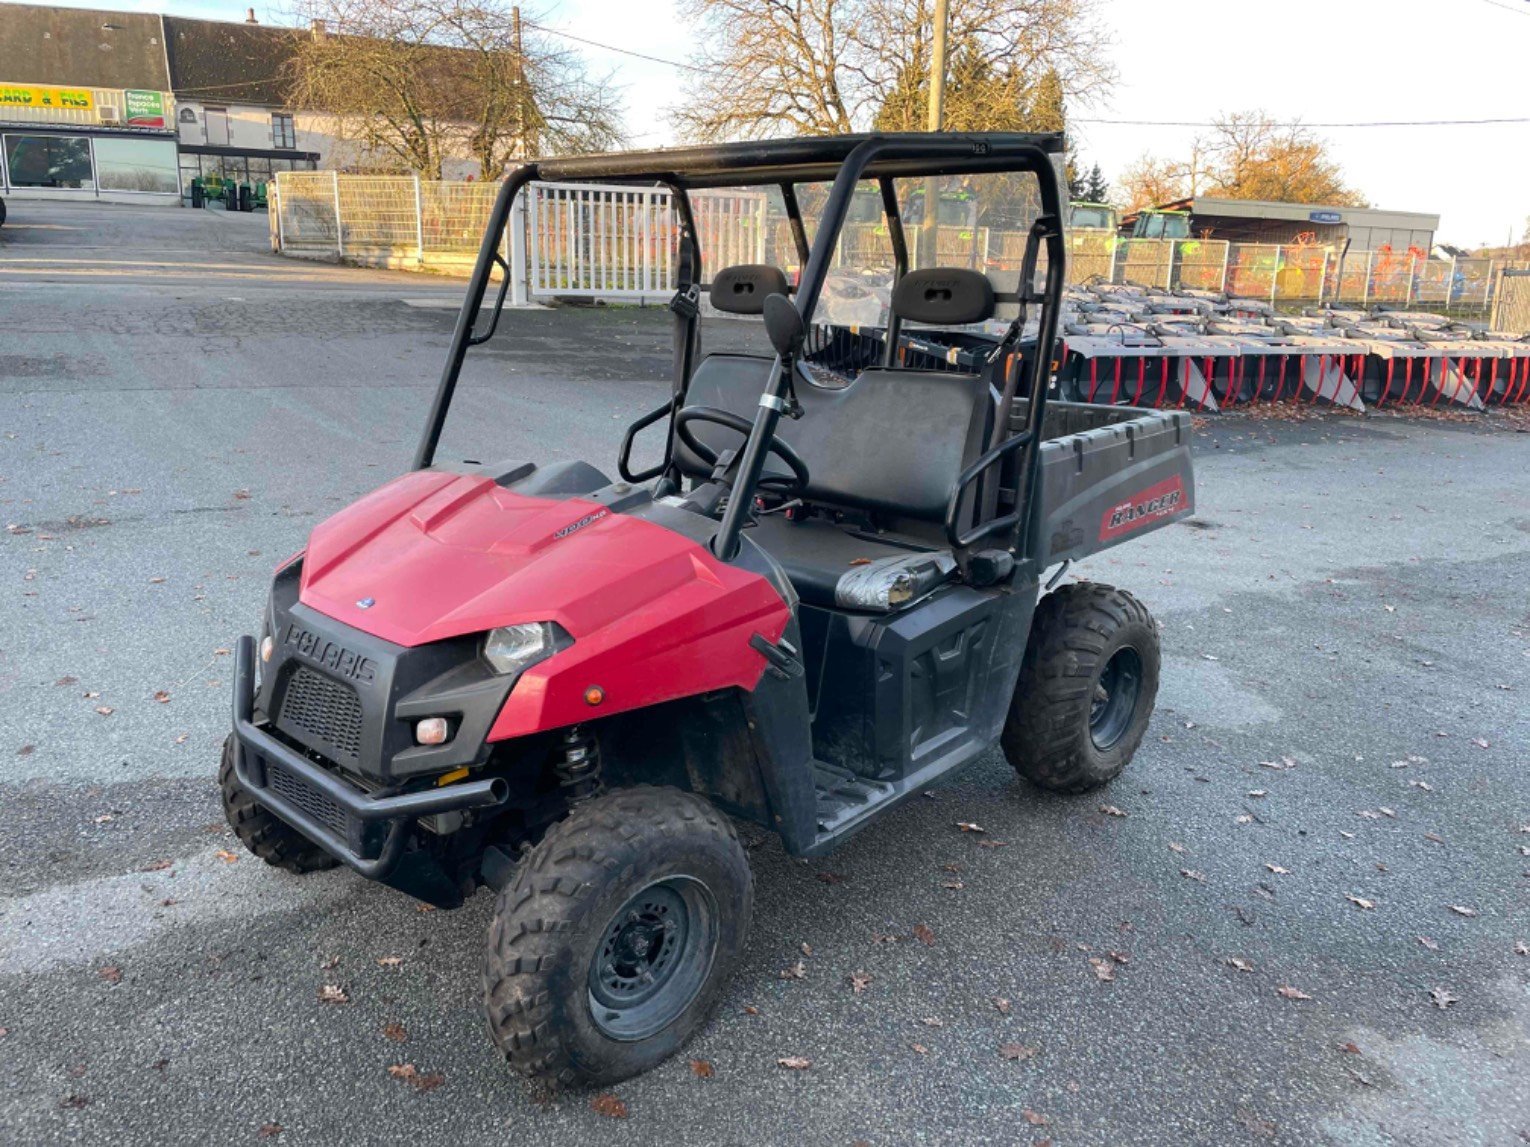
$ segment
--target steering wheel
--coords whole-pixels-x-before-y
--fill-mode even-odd
[[[728,411],[704,406],[687,406],[678,411],[675,420],[675,430],[682,442],[708,465],[715,467],[719,459],[718,453],[699,440],[689,426],[691,422],[711,423],[732,430],[747,438],[754,428],[749,421]],[[767,449],[790,468],[792,475],[762,474],[756,487],[785,497],[797,497],[809,486],[810,478],[807,466],[792,447],[773,435]]]

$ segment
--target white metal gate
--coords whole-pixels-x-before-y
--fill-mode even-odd
[[[650,302],[667,300],[675,289],[675,222],[670,193],[667,189],[533,182],[526,195],[527,277],[531,297],[581,297]],[[706,274],[737,263],[764,261],[767,229],[766,195],[761,192],[702,192],[691,197]]]

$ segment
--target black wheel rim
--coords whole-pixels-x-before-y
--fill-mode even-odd
[[[1142,686],[1142,661],[1136,650],[1127,646],[1116,651],[1105,664],[1095,684],[1089,720],[1091,740],[1098,750],[1108,750],[1121,740],[1132,723],[1137,708]]]
[[[685,876],[674,876],[652,883],[630,898],[611,918],[592,957],[588,973],[589,1006],[595,1025],[610,1038],[626,1041],[642,1040],[658,1033],[681,1016],[699,994],[710,973],[717,942],[718,916],[715,898],[701,881]]]

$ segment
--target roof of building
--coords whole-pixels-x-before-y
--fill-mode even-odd
[[[163,16],[173,92],[184,99],[213,103],[222,101],[280,107],[286,103],[284,69],[293,54],[294,40],[300,33],[290,28]]]
[[[1331,221],[1371,227],[1431,230],[1438,229],[1440,216],[1436,214],[1318,204],[1302,204],[1285,202],[1235,199],[1208,195],[1202,195],[1169,202],[1150,209],[1156,211],[1187,211],[1202,217],[1242,218],[1296,222],[1311,222],[1314,213],[1337,215],[1339,219]],[[1123,219],[1123,226],[1134,222],[1139,212],[1132,212]]]
[[[0,82],[89,88],[166,90],[170,88],[159,16],[153,14],[54,7],[0,2]]]

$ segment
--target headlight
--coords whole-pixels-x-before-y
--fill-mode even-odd
[[[570,641],[552,622],[518,624],[494,629],[487,634],[484,646],[484,656],[497,673],[503,675],[518,673],[550,656]]]

